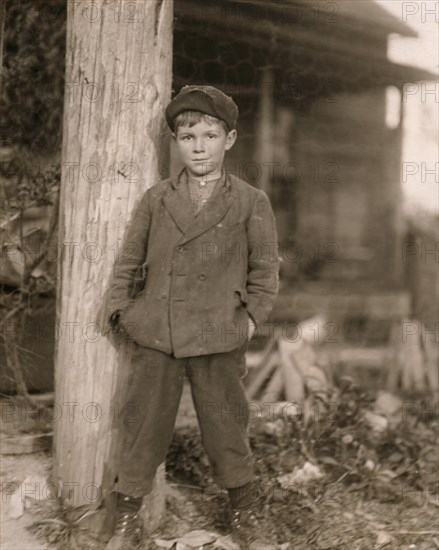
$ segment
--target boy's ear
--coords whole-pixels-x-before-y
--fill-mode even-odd
[[[228,150],[233,146],[237,138],[237,131],[235,128],[228,133],[226,140],[226,144],[225,149]]]

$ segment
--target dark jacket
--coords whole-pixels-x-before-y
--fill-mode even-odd
[[[222,177],[216,186],[211,197],[198,215],[194,215],[187,189],[187,175],[184,169],[180,174],[160,182],[146,191],[139,203],[128,230],[120,260],[115,267],[115,277],[110,291],[109,313],[121,309],[119,324],[138,344],[182,357],[194,356],[224,352],[237,348],[245,341],[249,314],[257,324],[263,323],[269,315],[278,291],[278,274],[279,264],[275,221],[272,209],[266,194],[223,170]]]

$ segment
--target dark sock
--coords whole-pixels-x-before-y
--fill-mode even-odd
[[[256,505],[259,501],[261,494],[260,490],[256,482],[252,481],[242,486],[234,488],[228,488],[228,492],[230,500],[231,506],[235,509],[246,509]]]
[[[135,512],[141,509],[142,503],[142,497],[136,498],[126,495],[122,493],[117,493],[117,510],[125,512]]]

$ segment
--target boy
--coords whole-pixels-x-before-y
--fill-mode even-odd
[[[242,180],[224,172],[224,153],[232,147],[237,137],[236,124],[238,109],[232,98],[212,86],[185,86],[166,108],[166,119],[184,165],[180,174],[162,181],[148,189],[140,201],[127,235],[131,254],[118,264],[110,300],[110,322],[114,331],[123,330],[133,340],[133,357],[126,400],[133,417],[124,419],[125,438],[123,455],[118,473],[118,522],[107,549],[136,548],[141,528],[137,514],[143,497],[150,491],[156,469],[164,460],[171,440],[185,373],[188,377],[204,445],[216,479],[227,488],[233,512],[232,528],[235,540],[244,548],[256,547],[259,535],[253,512],[257,503],[255,478],[247,438],[248,408],[241,380],[245,373],[245,352],[256,326],[264,322],[271,311],[278,289],[277,237],[274,217],[267,195]],[[136,293],[133,287],[140,267],[146,280],[145,287]]]

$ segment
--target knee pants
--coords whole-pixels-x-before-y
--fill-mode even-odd
[[[171,441],[185,377],[189,380],[194,404],[201,432],[202,441],[212,467],[215,480],[227,488],[242,486],[254,479],[252,459],[247,439],[248,415],[247,401],[241,379],[245,374],[245,353],[248,343],[230,352],[186,358],[178,358],[134,343],[131,369],[128,379],[122,411],[123,444],[118,474],[118,491],[136,497],[144,496],[150,492],[157,467],[164,461]]]

